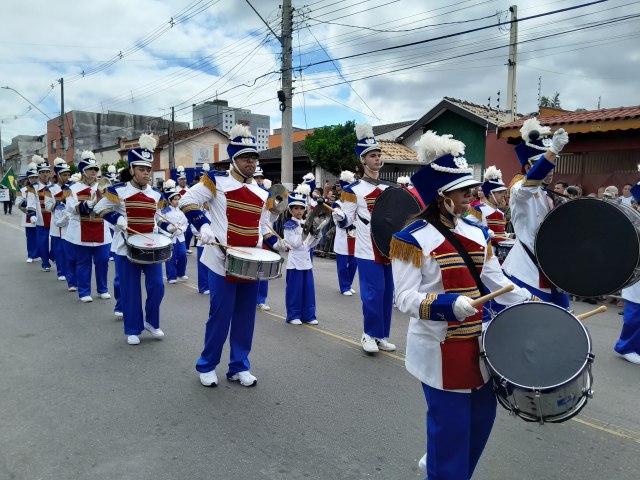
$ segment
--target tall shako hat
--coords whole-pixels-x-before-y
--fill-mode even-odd
[[[355,173],[348,170],[346,170],[341,172],[339,181],[339,185],[343,188],[344,188],[354,182],[355,182]]]
[[[253,175],[253,177],[265,177],[264,172],[261,166],[258,164],[256,167],[256,169]]]
[[[365,156],[369,151],[382,151],[374,136],[372,126],[367,123],[355,125],[355,131],[357,139],[357,142],[355,146],[355,151],[359,159]]]
[[[637,183],[637,184],[631,187],[630,191],[633,197],[636,202],[640,203],[640,182]]]
[[[246,126],[241,124],[236,124],[231,130],[229,134],[230,138],[230,142],[227,148],[228,155],[231,161],[234,161],[237,156],[253,156],[257,158],[259,157],[257,146],[256,138],[252,136],[250,129]]]
[[[406,187],[407,186],[411,183],[411,180],[409,176],[399,176],[396,181],[399,184]]]
[[[432,202],[436,197],[446,192],[468,187],[476,186],[481,183],[473,178],[473,169],[469,167],[464,156],[465,145],[460,141],[453,139],[451,135],[438,135],[432,131],[426,131],[416,143],[418,161],[427,164],[410,177],[411,182],[418,192],[425,204]]]
[[[58,174],[66,172],[70,172],[70,168],[69,166],[63,158],[57,157],[54,161],[54,170],[55,174]]]
[[[176,183],[173,179],[169,179],[164,182],[163,189],[165,197],[167,200],[171,200],[172,197],[176,195],[180,195],[180,191],[176,189]]]
[[[45,171],[50,171],[51,169],[49,163],[42,157],[38,155],[34,155],[32,158],[32,162],[33,162],[37,165],[37,169],[38,173]]]
[[[310,172],[303,176],[303,183],[309,186],[311,192],[312,192],[316,189],[315,176]]]
[[[207,172],[210,171],[210,164],[208,163],[204,163],[203,162],[202,167],[203,172]]]
[[[152,135],[146,134],[142,134],[139,139],[139,147],[132,149],[128,152],[128,162],[130,167],[138,165],[139,166],[143,166],[152,167],[153,157],[153,151],[155,150],[157,143],[156,139]]]
[[[109,165],[107,168],[107,172],[104,176],[111,181],[116,181],[118,178],[117,170],[115,166],[116,165]]]
[[[27,178],[30,177],[38,177],[38,172],[36,163],[32,161],[32,162],[28,164],[27,170],[25,174]]]
[[[521,165],[532,164],[538,159],[540,155],[547,151],[551,144],[551,139],[546,137],[551,134],[551,129],[547,126],[542,126],[535,116],[526,120],[520,130],[521,138],[525,141],[514,148]]]
[[[309,185],[304,183],[297,186],[293,193],[289,194],[287,198],[288,206],[290,208],[293,206],[300,206],[306,208],[311,189]]]
[[[81,153],[81,159],[78,163],[78,171],[83,173],[85,169],[89,168],[93,168],[99,171],[99,167],[96,160],[95,156],[93,152],[89,150],[86,150]]]
[[[486,169],[484,176],[484,181],[481,186],[485,197],[489,197],[491,192],[505,191],[507,189],[502,179],[501,171],[494,166],[491,166]]]
[[[177,179],[185,179],[187,178],[185,170],[185,167],[181,165],[180,165],[176,167]]]

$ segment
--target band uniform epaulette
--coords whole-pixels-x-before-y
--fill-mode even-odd
[[[156,187],[155,186],[151,186],[151,189],[157,193],[161,194],[162,196],[162,191]]]
[[[475,206],[469,207],[467,211],[466,210],[467,215],[471,215],[477,219],[477,220],[482,221],[482,213],[479,204]]]
[[[109,186],[104,190],[103,195],[109,200],[115,203],[119,203],[120,199],[116,189],[125,186],[124,182],[118,184]]]
[[[229,172],[223,171],[211,170],[204,173],[201,178],[201,182],[211,191],[213,196],[216,197],[217,193],[216,181],[215,177],[223,177],[221,176],[227,177]]]
[[[422,267],[423,257],[422,248],[413,235],[416,232],[427,227],[428,223],[424,220],[416,220],[404,228],[399,232],[393,235],[390,244],[390,250],[389,257],[399,259],[407,262],[411,262],[418,268]]]
[[[357,195],[353,192],[352,188],[360,183],[360,180],[356,180],[356,181],[344,187],[340,195],[340,201],[345,202],[357,203]]]
[[[289,229],[293,229],[297,228],[299,224],[296,221],[292,220],[288,220],[288,221],[284,223],[283,228]]]
[[[508,186],[508,190],[512,190],[511,189],[516,183],[525,178],[526,177],[522,174],[516,174],[511,181]]]

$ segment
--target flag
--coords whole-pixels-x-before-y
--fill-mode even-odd
[[[13,171],[12,167],[10,167],[0,182],[0,186],[1,185],[12,190],[17,190],[15,175]]]

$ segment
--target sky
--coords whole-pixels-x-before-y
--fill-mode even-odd
[[[518,35],[516,74],[517,112],[527,114],[537,110],[539,95],[551,97],[558,91],[562,108],[570,110],[640,105],[640,1],[625,0],[589,1],[515,0],[294,0],[292,45],[294,78],[293,123],[298,128],[311,128],[353,120],[374,125],[418,119],[446,96],[494,107],[506,108],[510,6],[517,5]],[[281,0],[250,0],[258,15],[245,0],[100,0],[88,1],[3,0],[2,27],[0,31],[0,88],[0,109],[0,132],[5,146],[16,135],[44,135],[47,119],[60,115],[61,87],[59,80],[64,79],[64,111],[121,112],[169,118],[173,106],[176,120],[192,122],[191,105],[217,98],[229,101],[229,105],[270,116],[272,129],[282,125],[277,93],[281,86]]]

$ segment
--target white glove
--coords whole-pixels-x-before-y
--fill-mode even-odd
[[[453,312],[457,320],[461,322],[465,320],[466,318],[475,314],[479,311],[474,307],[471,304],[472,299],[466,296],[459,296],[454,303],[453,308]]]
[[[210,224],[203,224],[200,230],[200,241],[204,244],[209,244],[215,242],[216,242],[215,236],[211,228]]]
[[[31,224],[34,224],[34,226],[37,222],[37,216],[31,216],[29,220]]]
[[[344,212],[340,209],[339,208],[335,208],[332,213],[332,216],[336,222],[337,223],[344,221],[345,217],[345,216]]]
[[[552,140],[552,145],[548,150],[557,155],[561,152],[564,147],[569,141],[569,137],[563,128],[559,128],[554,134]]]
[[[495,232],[493,230],[489,229],[488,228],[488,233],[490,238],[494,238],[495,236]]]
[[[327,219],[318,225],[318,226],[314,234],[314,237],[318,237],[321,235],[323,230],[328,223],[329,223],[329,219]]]
[[[166,227],[167,232],[172,233],[176,232],[178,229],[175,225],[171,224],[168,224],[167,229]]]
[[[273,247],[276,251],[283,252],[287,251],[289,246],[288,245],[285,241],[284,239],[278,239],[274,245],[273,246]]]
[[[86,204],[89,209],[93,209],[93,208],[97,202],[97,197],[95,193],[96,192],[92,192],[91,196],[89,200],[86,200]]]
[[[126,232],[128,227],[127,221],[123,216],[119,216],[116,223],[114,226],[114,228],[122,232]]]

